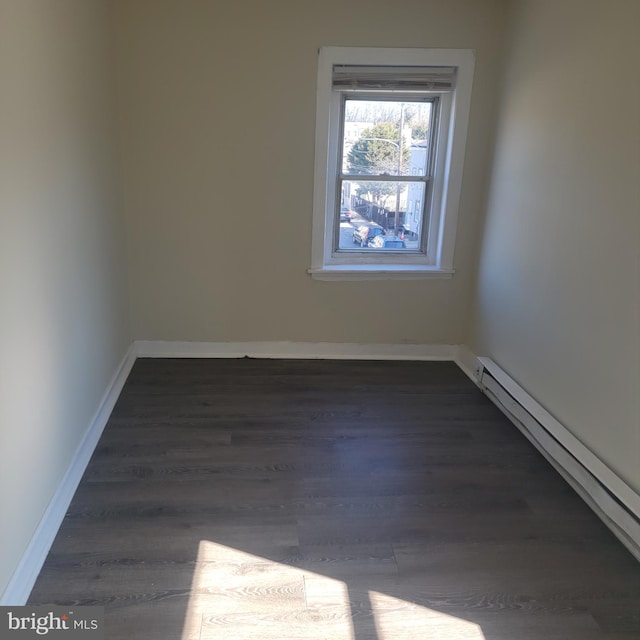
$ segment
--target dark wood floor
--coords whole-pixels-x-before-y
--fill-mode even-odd
[[[105,605],[107,640],[311,639],[352,640],[638,640],[640,636],[640,566],[545,461],[454,364],[448,363],[236,360],[158,360],[138,359],[73,501],[29,602]]]

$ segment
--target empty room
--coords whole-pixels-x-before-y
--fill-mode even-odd
[[[0,0],[0,513],[0,637],[76,636],[89,639],[228,640],[638,640],[640,633],[640,10],[636,0],[237,0]]]

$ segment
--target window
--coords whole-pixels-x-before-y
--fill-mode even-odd
[[[465,50],[344,48],[329,47],[320,49],[318,78],[313,238],[311,276],[321,279],[449,277],[453,274],[453,254],[474,60],[473,52]]]

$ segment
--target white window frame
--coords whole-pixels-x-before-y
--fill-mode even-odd
[[[397,279],[440,277],[451,277],[454,272],[453,257],[470,107],[475,55],[472,50],[452,49],[403,49],[336,47],[323,47],[319,51],[315,152],[315,163],[311,267],[308,271],[314,278],[324,280]],[[340,64],[351,65],[456,67],[456,83],[452,92],[440,94],[436,157],[429,210],[425,209],[424,221],[429,223],[426,252],[400,252],[356,251],[342,252],[334,251],[335,225],[339,224],[337,184],[341,121],[341,92],[332,90],[333,66]]]

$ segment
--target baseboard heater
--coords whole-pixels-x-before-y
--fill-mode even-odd
[[[545,457],[592,509],[636,558],[640,561],[640,496],[548,412],[502,369],[489,358],[481,357],[477,359],[476,376],[479,386],[483,391]]]

